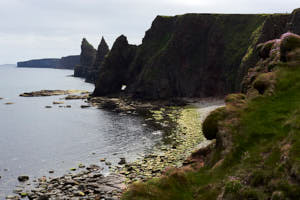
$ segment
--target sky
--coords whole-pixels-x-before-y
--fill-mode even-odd
[[[110,47],[111,47],[115,39],[122,34],[126,35],[129,42],[133,44],[140,44],[145,33],[150,27],[153,20],[157,15],[175,15],[187,13],[289,13],[300,6],[300,0],[204,0],[95,0],[0,0],[0,64],[13,64],[17,62],[31,59],[48,58],[58,58],[63,56],[80,54],[80,46],[82,38],[85,37],[96,49],[103,35]]]

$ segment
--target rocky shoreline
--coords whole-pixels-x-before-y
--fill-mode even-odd
[[[123,190],[125,189],[124,178],[122,175],[116,174],[111,174],[105,177],[102,173],[102,168],[96,165],[91,165],[80,172],[74,174],[70,173],[56,178],[50,178],[42,177],[37,180],[33,180],[34,187],[30,189],[18,187],[14,191],[18,196],[11,195],[6,197],[6,199],[15,200],[26,197],[31,200],[31,199],[44,200],[71,200],[87,199],[104,200],[118,200]]]
[[[34,188],[18,188],[14,191],[18,196],[9,196],[5,199],[20,199],[20,197],[28,197],[28,199],[71,199],[75,200],[80,199],[98,199],[109,200],[119,199],[126,186],[136,181],[145,181],[154,177],[158,177],[164,173],[166,169],[171,168],[182,167],[187,159],[196,148],[199,148],[199,142],[204,148],[211,143],[206,140],[201,132],[203,117],[222,103],[218,100],[207,99],[203,100],[195,99],[149,102],[134,101],[130,99],[124,98],[91,97],[84,93],[79,95],[68,95],[64,100],[82,100],[86,99],[86,103],[92,106],[117,112],[122,112],[127,114],[140,115],[144,116],[146,124],[153,126],[157,130],[156,134],[162,134],[163,140],[161,144],[156,145],[150,153],[131,163],[127,163],[125,159],[121,160],[118,166],[110,166],[111,170],[111,174],[106,177],[102,174],[102,168],[96,165],[92,165],[84,169],[84,165],[79,166],[80,171],[67,174],[57,178],[49,178],[43,177],[33,181]],[[33,92],[31,96],[40,95],[38,92]],[[57,91],[47,94],[58,95]],[[185,105],[185,101],[190,105]]]
[[[80,90],[39,90],[41,91],[27,92],[23,93],[18,96],[25,97],[34,97],[49,96],[66,95],[79,93],[84,94],[90,93],[88,91]]]

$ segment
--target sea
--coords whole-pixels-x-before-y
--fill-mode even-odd
[[[28,175],[31,181],[43,176],[50,177],[57,177],[69,173],[71,168],[77,168],[80,163],[85,165],[94,164],[104,167],[103,173],[108,174],[110,169],[99,159],[104,158],[114,166],[118,163],[121,157],[125,157],[129,161],[133,161],[148,151],[163,138],[152,128],[146,125],[142,117],[100,109],[93,107],[82,109],[80,105],[87,105],[83,100],[63,100],[64,96],[36,97],[19,97],[21,93],[47,89],[52,90],[67,90],[71,89],[93,91],[94,85],[86,82],[82,79],[73,77],[73,70],[34,68],[20,68],[9,65],[0,66],[0,98],[0,122],[0,199],[5,199],[6,195],[11,195],[14,188],[21,185],[16,178],[21,175]],[[53,105],[53,101],[64,101],[63,107],[59,105]],[[49,170],[54,170],[54,174],[49,174]],[[64,107],[71,104],[71,108]],[[52,108],[45,108],[45,106],[52,106]]]

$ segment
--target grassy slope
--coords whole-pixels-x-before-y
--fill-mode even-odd
[[[223,199],[265,199],[270,198],[273,194],[273,199],[300,199],[300,187],[299,183],[300,173],[300,67],[292,67],[282,66],[277,70],[278,78],[275,94],[271,96],[260,96],[248,102],[246,108],[237,111],[240,121],[235,125],[227,125],[231,131],[234,145],[230,153],[226,155],[224,161],[216,167],[212,168],[221,157],[219,151],[215,152],[212,159],[207,166],[197,171],[192,171],[188,172],[180,170],[175,170],[162,178],[152,180],[144,184],[140,183],[134,184],[128,192],[124,194],[123,200],[150,200],[215,199],[223,192]]]

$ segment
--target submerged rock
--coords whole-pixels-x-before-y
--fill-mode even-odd
[[[88,108],[92,106],[89,105],[81,105],[81,108]]]
[[[84,94],[86,95],[69,95],[64,98],[67,100],[74,100],[83,99],[87,99],[89,96],[89,94]]]
[[[18,179],[20,182],[24,182],[29,180],[29,176],[23,175],[21,176],[19,176]]]
[[[123,156],[121,159],[120,157],[120,160],[118,164],[121,165],[122,165],[126,164],[126,160]]]

